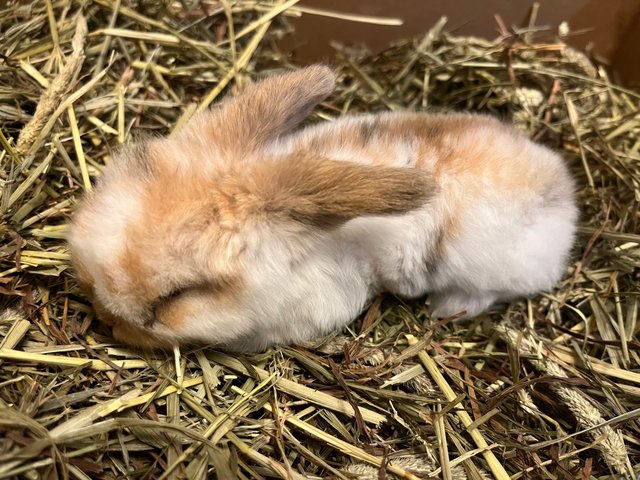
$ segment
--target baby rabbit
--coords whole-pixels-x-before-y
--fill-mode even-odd
[[[118,155],[75,214],[68,243],[79,281],[92,299],[98,316],[112,327],[115,338],[144,348],[190,342],[206,343],[231,350],[256,351],[272,345],[306,341],[343,327],[355,318],[377,293],[385,291],[408,298],[429,294],[434,315],[478,314],[495,303],[549,289],[563,275],[574,236],[577,213],[573,182],[561,157],[494,118],[468,114],[387,113],[349,116],[291,132],[334,89],[335,75],[325,66],[313,66],[284,75],[271,77],[193,119],[176,137],[139,142]]]

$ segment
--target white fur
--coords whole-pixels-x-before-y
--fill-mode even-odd
[[[118,176],[115,171],[106,175],[98,194],[92,194],[87,208],[76,217],[74,225],[70,232],[68,240],[71,250],[94,280],[94,290],[99,299],[105,306],[118,315],[131,317],[140,314],[140,306],[137,298],[127,295],[129,288],[129,276],[111,260],[117,258],[128,241],[127,228],[132,224],[140,223],[144,213],[141,208],[141,196],[138,186],[126,177]],[[104,286],[107,279],[103,273],[106,269],[109,273],[110,277],[121,290],[113,294]],[[109,215],[96,215],[96,212],[110,212]]]

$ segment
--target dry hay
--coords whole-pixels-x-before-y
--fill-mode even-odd
[[[583,214],[574,263],[556,290],[467,321],[434,323],[424,302],[406,303],[393,298],[377,299],[365,315],[342,333],[319,344],[278,349],[259,355],[234,357],[210,350],[174,352],[174,356],[138,354],[112,342],[75,286],[64,244],[65,226],[77,198],[110,160],[113,150],[139,130],[167,134],[196,110],[243,86],[255,73],[287,67],[273,41],[287,29],[284,15],[299,15],[295,2],[160,2],[54,0],[9,4],[0,14],[1,225],[0,284],[2,314],[0,324],[0,478],[382,478],[593,478],[630,477],[639,461],[640,345],[638,338],[640,155],[640,95],[611,84],[604,71],[558,40],[536,44],[535,27],[506,31],[496,42],[450,36],[442,31],[442,21],[426,37],[395,46],[377,57],[345,52],[341,56],[339,90],[316,112],[316,118],[330,119],[344,112],[396,109],[487,111],[513,120],[534,138],[561,150],[576,175]],[[81,7],[89,28],[83,30]]]

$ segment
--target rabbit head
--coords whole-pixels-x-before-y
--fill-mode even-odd
[[[170,345],[182,342],[204,342],[217,345],[237,345],[244,337],[262,335],[273,343],[280,337],[268,334],[271,319],[282,318],[295,301],[290,293],[316,288],[310,270],[326,271],[320,251],[326,235],[348,220],[365,215],[379,215],[406,212],[425,203],[431,180],[425,173],[414,169],[362,165],[293,153],[279,157],[270,155],[267,146],[293,129],[334,87],[334,75],[327,67],[315,66],[292,73],[271,77],[247,89],[243,94],[193,118],[180,134],[168,139],[156,139],[135,143],[117,156],[76,212],[68,240],[79,283],[85,288],[100,319],[111,325],[116,339],[142,346]]]

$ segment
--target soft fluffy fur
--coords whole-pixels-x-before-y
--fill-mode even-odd
[[[314,66],[293,73],[271,77],[195,119],[175,139],[159,139],[137,144],[120,155],[76,213],[69,240],[78,279],[92,298],[99,317],[112,326],[116,339],[143,346],[169,345],[180,342],[202,342],[237,350],[260,350],[270,345],[304,341],[347,325],[380,290],[410,298],[430,293],[433,312],[440,317],[463,312],[474,316],[496,302],[535,293],[552,287],[563,273],[575,231],[576,213],[572,181],[560,156],[532,142],[512,128],[490,117],[466,114],[436,115],[409,113],[351,116],[290,133],[334,87],[334,76],[327,67]]]

